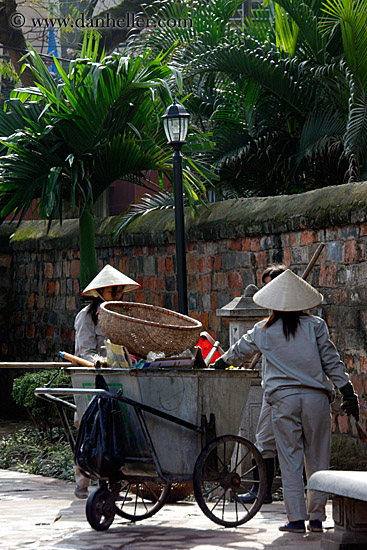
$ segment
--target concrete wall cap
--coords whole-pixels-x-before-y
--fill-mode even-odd
[[[187,242],[216,240],[274,234],[278,234],[302,230],[311,227],[315,230],[331,226],[364,222],[366,218],[367,200],[367,182],[359,182],[312,190],[301,194],[233,199],[209,204],[207,208],[199,206],[200,215],[190,215],[189,207],[185,208],[185,224]],[[38,249],[71,248],[78,245],[79,233],[79,223],[77,219],[66,219],[61,227],[58,222],[53,222],[51,229],[47,234],[47,222],[42,220],[24,221],[14,233],[10,242],[13,249],[35,249],[35,242]],[[174,209],[154,211],[135,220],[123,234],[118,243],[123,246],[164,245],[175,243],[175,230]],[[108,247],[113,244],[110,235],[114,222],[113,216],[106,218],[96,218],[96,247]]]
[[[347,471],[321,470],[313,474],[308,481],[307,488],[310,489],[334,494],[358,500],[362,500],[367,502],[367,472],[359,471]]]

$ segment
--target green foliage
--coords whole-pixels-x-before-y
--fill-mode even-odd
[[[59,417],[55,405],[44,400],[38,397],[34,394],[34,390],[38,387],[44,387],[52,383],[58,387],[71,387],[71,378],[60,371],[54,370],[43,370],[35,372],[29,372],[15,379],[13,385],[12,396],[17,404],[26,408],[29,416],[38,432],[48,438],[51,442],[54,437],[54,432],[53,428],[60,425]]]
[[[171,57],[182,72],[184,91],[189,97],[187,104],[198,127],[212,130],[215,146],[204,158],[216,167],[221,179],[216,188],[217,196],[243,196],[297,193],[320,187],[364,179],[367,172],[367,43],[365,28],[367,0],[269,0],[261,6],[253,8],[251,18],[245,20],[241,29],[229,21],[237,2],[229,0],[214,0],[215,10],[222,15],[211,22],[195,2],[184,0],[179,4],[169,0],[160,4],[161,13],[170,13],[173,9],[177,17],[190,16],[196,23],[189,29],[157,29],[139,38],[155,48],[178,44]]]
[[[7,469],[33,474],[47,476],[70,481],[74,481],[74,469],[73,454],[69,445],[62,436],[58,430],[53,429],[53,444],[46,440],[36,431],[29,428],[24,428],[10,435],[0,438],[0,468]]]
[[[39,216],[49,219],[49,229],[54,218],[62,222],[64,200],[79,211],[80,225],[87,223],[86,231],[87,237],[81,243],[81,287],[85,286],[96,271],[95,251],[92,238],[95,227],[88,222],[93,219],[94,203],[115,180],[131,182],[148,189],[161,189],[152,179],[151,172],[155,171],[172,181],[172,149],[167,143],[161,118],[169,104],[173,101],[172,92],[180,88],[180,72],[167,64],[170,51],[153,55],[149,48],[134,55],[126,51],[124,55],[99,53],[99,41],[86,35],[79,58],[70,61],[68,69],[64,70],[55,58],[59,78],[54,79],[40,57],[32,48],[27,55],[25,65],[34,75],[35,83],[33,87],[14,90],[0,115],[0,134],[2,138],[2,150],[0,158],[0,221],[9,215],[18,216],[21,221],[35,199],[39,201]],[[205,139],[195,130],[189,132],[187,147],[184,151],[184,187],[189,205],[195,205],[205,191],[204,181],[211,177],[195,159],[199,157]]]
[[[16,84],[18,84],[19,80],[19,75],[15,72],[13,67],[11,63],[6,59],[2,59],[0,62],[0,75],[3,77],[12,81]]]
[[[94,202],[118,178],[150,189],[154,184],[149,177],[152,169],[172,178],[172,150],[167,144],[161,117],[173,98],[168,83],[175,89],[179,76],[178,70],[172,71],[167,62],[169,52],[152,55],[149,49],[134,56],[129,54],[105,56],[98,53],[98,41],[85,37],[80,57],[70,62],[67,73],[55,59],[60,78],[54,80],[38,54],[31,49],[26,65],[35,75],[36,85],[32,88],[15,90],[6,106],[6,112],[0,114],[0,130],[6,125],[7,132],[1,131],[7,154],[1,158],[0,183],[0,195],[11,200],[5,201],[0,216],[24,214],[33,198],[40,198],[40,215],[51,220],[52,216],[62,219],[62,199],[66,199],[72,206],[93,211]],[[199,172],[195,175],[184,160],[184,184],[191,203],[203,189]],[[198,142],[197,133],[189,132],[187,156],[195,157],[201,152],[189,147]],[[34,101],[42,111],[28,112]]]
[[[164,20],[173,19],[177,21],[191,21],[193,24],[171,26],[167,25],[157,26],[153,32],[142,33],[137,37],[133,47],[138,51],[146,47],[151,47],[156,52],[171,50],[174,45],[171,56],[173,62],[179,64],[180,68],[190,61],[194,53],[200,53],[214,47],[226,37],[233,37],[237,32],[236,28],[229,22],[242,3],[242,0],[225,0],[210,2],[210,9],[203,9],[203,4],[198,0],[187,0],[179,3],[169,0],[162,0],[156,12],[156,17]]]
[[[350,70],[360,81],[364,89],[367,90],[367,35],[366,30],[367,8],[367,0],[325,0],[323,7],[324,17],[320,24],[320,28],[327,37],[336,28],[340,28],[345,58]]]

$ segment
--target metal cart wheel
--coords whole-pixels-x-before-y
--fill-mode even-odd
[[[98,531],[103,531],[108,529],[114,520],[116,509],[115,511],[114,500],[108,501],[108,497],[110,496],[110,492],[106,486],[101,486],[89,495],[86,505],[86,516],[91,527]]]
[[[236,435],[225,435],[215,439],[204,448],[196,461],[193,478],[195,498],[203,513],[214,522],[225,527],[233,527],[243,524],[253,517],[262,506],[266,490],[266,477],[263,459],[260,453],[252,443],[246,439]],[[254,482],[258,484],[258,491],[253,504],[245,504],[238,498],[241,494],[249,491]],[[254,481],[253,473],[256,466],[260,475],[258,481]]]
[[[171,488],[171,483],[161,484],[153,484],[149,482],[124,481],[121,488],[118,496],[115,502],[115,512],[120,516],[135,522],[151,517],[163,507],[169,496]]]

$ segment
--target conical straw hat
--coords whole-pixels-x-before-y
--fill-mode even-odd
[[[258,305],[269,310],[286,311],[301,311],[310,309],[319,305],[323,301],[323,296],[315,288],[288,269],[285,272],[278,276],[256,293],[253,295],[253,301]]]
[[[110,265],[108,263],[93,280],[89,284],[82,293],[83,296],[90,296],[99,297],[97,290],[105,287],[114,286],[124,286],[124,293],[132,291],[138,289],[141,285],[137,283]]]

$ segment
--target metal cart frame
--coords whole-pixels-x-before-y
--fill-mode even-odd
[[[237,435],[227,434],[216,438],[216,423],[215,416],[212,412],[208,420],[203,414],[200,426],[125,396],[121,391],[114,393],[102,389],[52,388],[47,387],[34,390],[37,396],[55,404],[68,440],[73,450],[75,443],[65,409],[76,412],[77,406],[57,397],[61,395],[89,395],[110,398],[134,409],[144,439],[149,449],[150,457],[125,456],[126,469],[122,468],[118,475],[108,478],[99,479],[100,486],[88,496],[86,508],[87,520],[93,528],[99,531],[108,529],[112,523],[116,514],[132,521],[138,521],[150,517],[160,510],[168,499],[172,483],[192,481],[196,500],[203,513],[217,524],[227,527],[235,527],[245,523],[257,513],[263,504],[266,490],[266,478],[264,464],[261,454],[251,442]],[[163,470],[144,415],[152,415],[201,435],[201,452],[197,456],[193,473],[172,475]],[[251,490],[257,484],[253,504],[245,504],[239,498],[240,494]],[[128,467],[132,467],[131,474]]]

